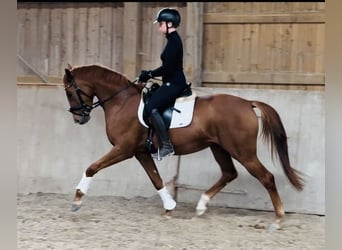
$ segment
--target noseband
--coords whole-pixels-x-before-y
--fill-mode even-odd
[[[69,70],[66,75],[67,75],[67,82],[69,83],[65,88],[65,90],[71,87],[73,87],[76,93],[80,104],[76,106],[72,107],[70,107],[68,111],[75,115],[81,116],[84,117],[88,117],[92,109],[93,109],[101,105],[101,106],[116,95],[123,91],[129,87],[129,85],[128,85],[122,89],[116,92],[104,100],[99,100],[91,105],[86,104],[83,99],[82,95],[86,97],[90,99],[94,98],[90,96],[79,88],[73,76]],[[82,112],[80,114],[79,110],[80,111]]]

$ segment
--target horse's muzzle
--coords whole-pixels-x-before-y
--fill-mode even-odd
[[[90,115],[84,116],[74,115],[74,122],[81,125],[86,124],[90,119],[91,118]]]

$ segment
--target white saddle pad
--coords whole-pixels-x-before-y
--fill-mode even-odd
[[[176,110],[173,109],[171,121],[170,128],[176,128],[188,126],[191,122],[193,117],[193,112],[196,96],[195,92],[190,96],[177,98],[174,107]],[[140,122],[143,126],[148,127],[144,121],[143,118],[143,114],[144,104],[142,99],[141,97],[140,103],[138,109],[138,117]],[[179,109],[180,113],[176,111],[177,109],[178,111]]]

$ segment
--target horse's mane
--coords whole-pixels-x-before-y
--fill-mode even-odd
[[[95,78],[96,79],[100,79],[107,82],[124,82],[131,85],[139,91],[137,92],[141,92],[142,89],[127,78],[127,76],[108,67],[100,64],[88,64],[90,65],[85,65],[74,66],[73,65],[72,70],[75,74],[79,74],[80,78],[89,79]]]
[[[80,72],[80,75],[84,75],[86,77],[94,77],[98,79],[102,79],[108,81],[118,80],[117,79],[118,77],[122,79],[119,80],[129,81],[127,77],[127,76],[108,67],[100,64],[88,64],[90,65],[86,65],[74,66],[72,70],[74,72]]]

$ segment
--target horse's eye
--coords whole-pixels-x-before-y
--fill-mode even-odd
[[[72,96],[73,95],[69,92],[66,93],[66,94],[68,98],[71,98]]]

